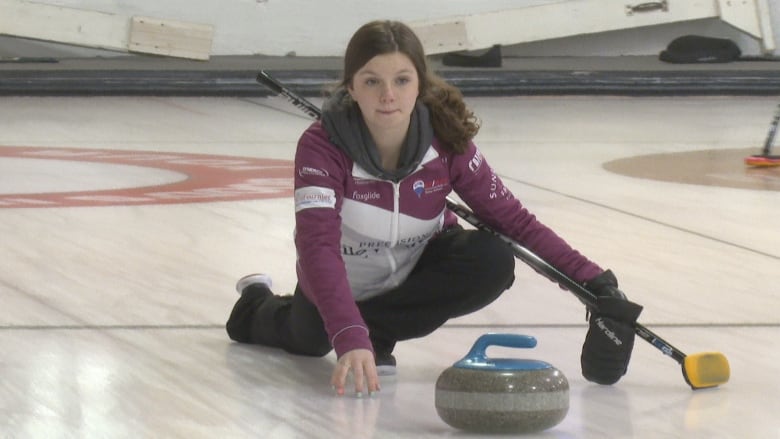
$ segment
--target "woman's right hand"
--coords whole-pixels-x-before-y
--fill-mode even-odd
[[[373,353],[367,349],[356,349],[345,353],[338,359],[331,378],[331,384],[336,391],[338,395],[344,395],[347,377],[351,371],[357,397],[362,397],[367,390],[369,396],[380,390],[379,380],[377,370]]]

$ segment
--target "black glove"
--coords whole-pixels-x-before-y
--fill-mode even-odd
[[[589,381],[606,385],[614,384],[626,373],[634,344],[635,334],[633,326],[642,310],[642,306],[627,300],[625,295],[618,287],[617,281],[612,271],[608,270],[585,284],[586,288],[597,296],[595,307],[589,317],[589,329],[582,348],[581,360],[582,374]]]

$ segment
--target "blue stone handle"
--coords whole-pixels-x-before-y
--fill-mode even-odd
[[[534,337],[525,335],[500,333],[489,333],[481,336],[476,340],[473,346],[466,356],[461,361],[473,364],[488,363],[489,359],[486,355],[486,351],[489,346],[496,346],[522,348],[532,348],[536,346],[537,342]]]

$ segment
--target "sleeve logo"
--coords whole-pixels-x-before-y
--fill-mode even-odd
[[[468,166],[470,171],[473,173],[477,172],[481,166],[483,162],[483,158],[479,150],[476,150],[474,155],[469,162]]]
[[[334,208],[336,203],[335,191],[332,189],[324,187],[309,186],[296,189],[294,194],[295,206],[295,211],[297,212],[305,209],[316,208]]]
[[[309,175],[323,177],[328,177],[328,172],[322,169],[314,168],[306,166],[302,166],[298,171],[298,174],[301,176]]]

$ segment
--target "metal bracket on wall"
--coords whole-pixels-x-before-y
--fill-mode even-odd
[[[668,11],[668,4],[666,0],[658,2],[648,2],[642,3],[635,5],[626,5],[626,15],[632,15],[635,13],[641,13],[645,12],[658,11],[658,10],[666,12]]]

